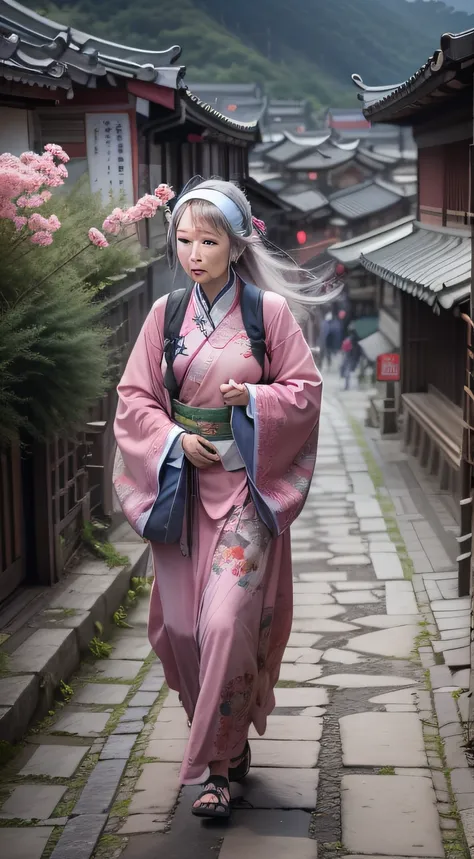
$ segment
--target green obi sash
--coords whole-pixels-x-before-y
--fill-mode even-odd
[[[177,400],[173,400],[172,404],[173,412],[173,419],[178,426],[188,432],[199,435],[208,440],[213,442],[232,440],[233,436],[230,423],[231,407],[208,409],[187,406]]]

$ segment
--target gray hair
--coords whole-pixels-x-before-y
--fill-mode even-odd
[[[330,300],[329,296],[317,294],[323,285],[324,279],[299,266],[295,261],[275,248],[268,247],[255,230],[250,237],[244,238],[235,234],[226,218],[215,205],[205,200],[190,200],[179,204],[179,198],[172,214],[167,240],[168,256],[171,266],[176,270],[178,264],[176,231],[180,220],[185,211],[190,207],[194,218],[209,224],[218,232],[225,232],[230,238],[230,261],[235,272],[243,281],[252,283],[264,290],[274,291],[285,297],[296,314],[298,309],[293,305],[312,305],[324,303]],[[235,183],[217,179],[210,179],[201,183],[192,190],[207,189],[219,191],[229,197],[241,211],[245,219],[251,222],[252,215],[250,205],[243,191]]]

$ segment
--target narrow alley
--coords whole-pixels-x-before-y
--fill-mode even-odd
[[[455,524],[439,499],[446,531],[441,539],[411,501],[410,490],[392,481],[390,489],[364,436],[365,393],[340,394],[335,377],[330,376],[326,388],[316,472],[307,506],[293,528],[294,626],[276,692],[277,705],[264,738],[251,737],[253,764],[249,778],[234,790],[234,808],[230,825],[204,824],[190,815],[191,802],[199,788],[179,789],[178,774],[187,736],[186,718],[175,693],[166,691],[159,663],[152,660],[146,636],[146,600],[128,614],[129,627],[117,631],[110,659],[84,665],[71,684],[75,692],[62,712],[29,736],[25,747],[9,767],[1,816],[3,859],[118,857],[129,859],[240,859],[247,854],[258,859],[333,859],[347,855],[409,857],[461,857],[467,855],[458,812],[462,812],[467,839],[474,798],[474,784],[462,746],[464,739],[458,706],[467,719],[467,671],[457,671],[455,655],[469,644],[469,599],[456,599],[456,568],[448,552]]]

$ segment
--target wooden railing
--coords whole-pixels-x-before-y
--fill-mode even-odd
[[[110,515],[112,511],[112,473],[115,444],[113,434],[113,421],[116,405],[116,385],[146,316],[159,292],[166,292],[169,282],[165,276],[158,291],[154,272],[157,263],[145,264],[117,279],[104,292],[104,322],[110,330],[113,359],[113,376],[110,389],[92,409],[83,432],[74,437],[55,437],[47,444],[36,443],[22,455],[26,463],[26,477],[22,473],[22,462],[18,445],[0,454],[0,600],[5,598],[19,583],[28,567],[29,583],[52,584],[60,578],[66,564],[78,545],[84,522],[92,516]]]

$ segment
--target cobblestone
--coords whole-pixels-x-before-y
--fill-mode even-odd
[[[112,657],[87,666],[75,695],[58,719],[28,745],[19,764],[21,784],[10,787],[0,813],[31,822],[35,813],[43,824],[2,828],[2,855],[9,859],[39,859],[53,827],[55,808],[62,816],[69,784],[76,784],[71,817],[57,820],[64,829],[52,855],[53,859],[90,859],[98,841],[100,855],[112,859],[108,844],[124,848],[123,859],[187,859],[189,855],[239,859],[247,853],[257,859],[317,859],[332,859],[336,844],[355,855],[442,859],[443,837],[453,834],[452,799],[443,770],[451,765],[451,782],[469,841],[474,848],[474,777],[464,758],[462,726],[452,691],[467,687],[468,675],[462,666],[469,626],[468,603],[457,600],[455,571],[433,572],[437,534],[432,521],[424,518],[401,479],[388,472],[386,488],[374,484],[341,401],[328,392],[319,436],[321,457],[305,511],[294,528],[295,608],[293,626],[275,695],[276,706],[262,738],[251,728],[252,767],[248,779],[231,789],[237,803],[229,828],[204,827],[188,811],[200,787],[179,788],[179,771],[190,728],[176,692],[163,693],[163,667],[154,660],[139,687],[134,681],[151,651],[146,636],[146,604],[143,600],[129,615],[136,628],[116,633]],[[382,512],[390,495],[395,502],[395,516],[414,568],[413,584],[404,578],[403,565]],[[441,629],[435,651],[454,654],[453,667],[436,663],[430,637]],[[36,785],[35,778],[61,772],[65,785]],[[428,665],[436,710],[434,714],[423,665]],[[422,635],[421,664],[412,656]],[[458,700],[466,713],[467,697]]]

